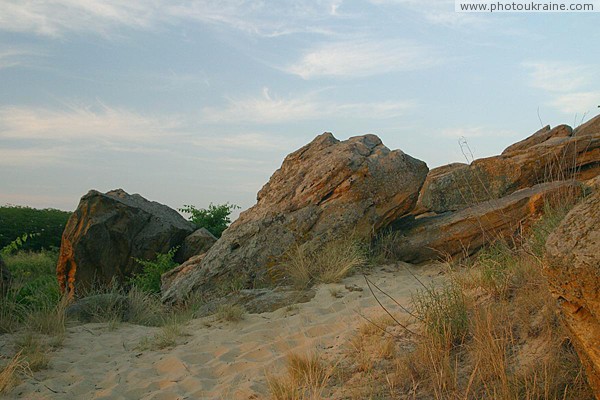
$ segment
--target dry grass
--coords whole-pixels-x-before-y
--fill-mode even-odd
[[[26,326],[29,330],[43,334],[56,336],[59,337],[64,337],[66,330],[66,310],[70,300],[66,297],[64,297],[56,304],[50,304],[39,309],[31,312],[26,316],[25,322]]]
[[[267,383],[272,397],[276,400],[300,400],[319,399],[323,398],[323,392],[332,375],[334,368],[326,365],[322,359],[316,354],[305,355],[291,354],[286,358],[286,374],[282,376],[276,376],[267,374]]]
[[[28,363],[22,355],[21,352],[19,352],[13,356],[3,368],[0,372],[0,395],[6,394],[15,386],[19,383],[19,375],[30,375],[31,373]]]
[[[244,317],[245,311],[243,307],[239,305],[235,304],[223,304],[217,307],[217,311],[214,317],[218,320],[232,322],[237,322],[241,321]]]
[[[286,282],[298,289],[304,289],[316,283],[334,283],[338,282],[366,262],[365,249],[359,241],[352,237],[348,237],[328,242],[321,247],[313,248],[305,244],[295,246],[287,253],[281,266],[281,273]]]
[[[177,344],[177,339],[183,336],[187,336],[188,335],[184,327],[184,322],[180,318],[174,317],[167,321],[158,333],[150,337],[144,337],[140,342],[136,348],[142,351],[147,350],[161,350],[166,348],[175,347]]]
[[[24,357],[28,364],[30,371],[35,372],[48,368],[50,362],[49,351],[49,345],[43,341],[40,337],[29,332],[17,340],[16,344],[20,354]]]
[[[414,322],[420,326],[417,335],[411,336],[411,344],[397,340],[391,341],[388,349],[381,329],[365,326],[347,343],[352,363],[344,394],[351,398],[412,399],[493,399],[506,400],[535,399],[589,399],[593,397],[583,375],[583,370],[560,319],[556,303],[551,296],[543,275],[540,253],[532,250],[544,248],[541,244],[558,218],[553,213],[551,221],[540,221],[533,226],[532,237],[517,249],[499,242],[485,249],[470,259],[448,266],[449,278],[444,286],[424,287],[413,296]]]

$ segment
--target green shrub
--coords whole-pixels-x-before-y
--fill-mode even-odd
[[[4,206],[0,208],[0,248],[7,246],[16,238],[21,237],[25,234],[35,234],[35,236],[29,238],[22,248],[23,250],[36,251],[43,249],[51,249],[60,247],[62,233],[71,214],[72,213],[54,209],[36,209],[27,207],[15,206]]]
[[[190,214],[189,220],[199,228],[205,228],[217,238],[221,236],[223,232],[231,222],[230,216],[232,211],[240,208],[239,206],[227,203],[220,205],[214,205],[211,203],[207,209],[198,209],[192,205],[186,205],[178,211]]]
[[[135,275],[130,279],[130,283],[138,289],[147,293],[160,293],[161,279],[162,274],[174,268],[178,265],[173,259],[178,248],[173,248],[164,254],[157,254],[156,260],[146,260],[134,259],[143,266],[143,271]]]

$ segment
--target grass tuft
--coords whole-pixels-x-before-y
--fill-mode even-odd
[[[318,248],[313,248],[305,244],[295,246],[287,253],[281,266],[281,272],[286,282],[298,289],[304,289],[316,283],[336,283],[348,275],[354,270],[364,265],[366,261],[364,245],[352,237],[331,241]]]

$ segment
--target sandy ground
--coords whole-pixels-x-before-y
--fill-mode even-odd
[[[283,309],[258,315],[248,315],[239,323],[216,322],[210,317],[191,321],[185,328],[189,336],[182,337],[176,347],[157,351],[141,351],[135,348],[144,337],[151,336],[160,329],[121,323],[116,330],[110,331],[106,324],[87,324],[69,328],[63,347],[52,353],[49,369],[37,372],[14,389],[6,398],[32,399],[260,399],[269,397],[265,379],[265,372],[277,374],[284,371],[284,362],[286,354],[319,352],[332,354],[341,348],[364,321],[358,313],[370,316],[381,315],[382,311],[368,289],[363,276],[357,275],[346,279],[340,284],[320,285],[314,299],[291,309]],[[421,286],[403,266],[376,267],[368,277],[402,304],[409,304],[411,293]],[[440,266],[409,267],[424,283],[439,278]],[[398,314],[402,312],[381,295],[381,300]],[[361,291],[346,290],[345,285],[357,285],[365,290]],[[333,298],[331,288],[340,289],[341,298]],[[8,339],[0,337],[0,342]]]

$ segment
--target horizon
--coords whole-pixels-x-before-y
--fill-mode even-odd
[[[465,162],[459,143],[460,138],[466,138],[475,158],[488,157],[536,132],[541,126],[567,124],[574,127],[598,115],[600,55],[584,45],[600,40],[596,14],[463,14],[454,12],[454,1],[368,0],[350,3],[339,0],[266,3],[196,0],[183,3],[114,0],[101,4],[93,0],[27,3],[11,0],[0,0],[0,113],[0,203],[72,211],[90,188],[104,192],[119,188],[177,209],[188,203],[199,208],[227,202],[239,205],[243,211],[256,203],[256,195],[285,157],[323,132],[331,132],[339,140],[370,133],[376,134],[389,149],[397,149],[426,162],[430,169],[453,162]]]

